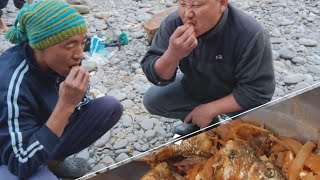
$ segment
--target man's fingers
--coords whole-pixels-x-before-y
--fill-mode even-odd
[[[79,70],[80,70],[80,67],[78,66],[73,66],[70,71],[70,72],[66,78],[67,81],[73,81],[77,75]]]
[[[196,47],[197,45],[197,38],[195,36],[191,35],[186,41],[185,43],[187,47],[188,47],[192,49]]]
[[[81,83],[81,82],[84,77],[86,73],[86,70],[84,68],[80,68],[77,75],[76,74],[75,81],[77,83]]]
[[[187,29],[188,29],[190,25],[186,24],[181,26],[180,26],[176,29],[172,35],[172,38],[178,38],[184,34]]]
[[[185,42],[192,36],[194,35],[192,35],[194,31],[194,27],[193,26],[189,26],[187,30],[179,37],[179,39],[181,42]]]
[[[84,89],[86,89],[88,85],[89,81],[89,78],[90,76],[88,71],[86,71],[84,76],[82,80],[83,85],[82,83]]]

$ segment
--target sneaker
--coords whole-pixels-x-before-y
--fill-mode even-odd
[[[91,165],[85,159],[76,157],[71,157],[73,158],[68,158],[63,161],[57,165],[57,166],[50,170],[56,175],[56,176],[60,178],[75,179],[79,178],[85,175],[91,171],[92,169]]]
[[[182,123],[178,125],[173,128],[173,134],[177,134],[183,136],[184,136],[191,133],[196,131],[200,129],[200,127],[196,125],[187,123]]]
[[[190,123],[182,123],[178,125],[173,128],[173,134],[177,134],[181,136],[184,136],[196,131],[200,130],[200,127],[194,124]],[[211,125],[216,123],[219,122],[219,118],[217,117],[215,117],[210,124]],[[215,125],[214,128],[219,126],[219,124],[217,125]],[[199,133],[201,133],[200,131]]]

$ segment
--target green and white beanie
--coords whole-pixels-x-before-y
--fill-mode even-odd
[[[85,19],[79,14],[77,10],[70,5],[65,2],[58,0],[43,0],[33,4],[25,4],[19,13],[15,22],[14,26],[9,29],[6,33],[5,36],[7,40],[14,44],[22,43],[23,42],[28,41],[30,46],[34,49],[43,49],[47,48],[81,33],[87,32],[87,27]]]

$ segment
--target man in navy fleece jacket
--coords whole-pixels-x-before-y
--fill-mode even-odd
[[[178,0],[178,11],[171,14],[162,22],[153,40],[151,46],[142,60],[141,65],[148,80],[154,84],[145,94],[143,102],[146,108],[150,113],[170,118],[176,118],[186,122],[174,128],[174,133],[184,135],[200,128],[206,127],[210,124],[219,122],[217,116],[221,114],[227,114],[231,116],[263,104],[271,100],[275,89],[275,81],[272,58],[271,44],[268,34],[256,20],[228,3],[228,0]],[[176,75],[179,67],[183,74]]]

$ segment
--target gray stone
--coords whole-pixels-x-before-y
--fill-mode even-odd
[[[158,140],[157,136],[156,138],[152,139],[150,142],[151,144],[155,144]]]
[[[103,173],[107,171],[107,169],[105,170],[101,170],[107,167],[104,163],[100,163],[98,164],[92,168],[92,172],[94,172],[98,171],[99,173]]]
[[[144,37],[144,33],[141,31],[137,31],[139,32],[135,32],[131,34],[132,38],[136,39],[140,39]]]
[[[93,61],[91,61],[83,60],[81,66],[85,68],[86,70],[90,72],[96,69],[97,67],[97,63]]]
[[[291,61],[298,64],[305,64],[307,61],[307,59],[302,57],[294,57]]]
[[[134,104],[132,100],[128,99],[125,99],[125,100],[121,102],[125,109],[131,109]]]
[[[121,140],[116,142],[113,146],[114,149],[120,149],[126,147],[128,143],[128,140],[124,139]]]
[[[130,142],[134,142],[138,140],[138,137],[135,135],[131,133],[127,135],[126,139]]]
[[[274,66],[277,66],[282,68],[286,68],[286,66],[283,62],[279,61],[273,61]]]
[[[115,162],[120,162],[125,160],[129,158],[129,156],[125,153],[121,153],[120,155],[116,157]]]
[[[93,6],[90,0],[66,0],[66,2],[70,3],[68,4],[77,5],[85,5],[89,7],[92,7]]]
[[[144,144],[141,146],[141,150],[144,151],[148,150],[149,148],[149,144]]]
[[[93,14],[95,18],[102,19],[107,19],[109,15],[107,12],[98,12]]]
[[[159,134],[162,136],[163,136],[167,133],[166,132],[162,126],[161,126],[158,125],[154,127],[154,130]]]
[[[73,7],[81,14],[86,14],[90,12],[90,7],[85,5],[72,5],[72,7]]]
[[[309,66],[309,71],[316,74],[320,74],[320,67],[317,65],[312,65],[314,66]]]
[[[102,147],[107,144],[110,139],[111,135],[109,130],[108,132],[104,134],[101,138],[96,141],[94,145],[97,147]]]
[[[294,21],[285,19],[281,20],[279,20],[278,23],[279,26],[286,26],[294,24]]]
[[[133,151],[132,156],[138,156],[143,152],[138,151]]]
[[[309,74],[305,74],[305,78],[304,82],[305,82],[309,84],[313,84],[314,80],[313,76],[312,76]]]
[[[299,82],[299,84],[298,82],[293,90],[293,92],[300,90],[309,86],[311,84],[309,84],[305,82]]]
[[[95,27],[97,31],[101,31],[104,30],[108,28],[108,25],[106,24],[101,23],[97,23],[96,22]]]
[[[89,32],[92,33],[96,33],[96,31],[97,31],[95,27],[91,26],[89,28]]]
[[[306,77],[302,74],[290,74],[292,75],[288,75],[284,77],[284,82],[289,84],[293,84],[303,81],[305,78]]]
[[[288,59],[289,60],[295,57],[296,55],[296,53],[291,50],[290,50],[287,48],[283,48],[279,50],[280,57],[284,59]]]
[[[152,130],[147,130],[145,133],[145,137],[149,139],[150,138],[154,138],[156,135],[156,131]]]
[[[133,142],[135,143],[133,145],[136,150],[141,151],[142,151],[141,146],[141,144],[137,142]]]
[[[272,37],[281,37],[282,35],[279,29],[274,29],[271,34]]]
[[[105,167],[109,166],[116,163],[115,162],[110,156],[106,156],[100,161],[106,165]]]
[[[129,153],[132,151],[129,149],[118,149],[120,150],[116,150],[115,153],[118,154],[125,153]]]
[[[280,44],[286,42],[286,39],[284,38],[270,38],[271,43],[274,44]]]
[[[126,127],[131,127],[132,125],[132,117],[129,115],[125,114],[122,116],[122,120],[121,121],[123,126]]]
[[[279,53],[275,51],[272,52],[273,60],[277,60],[279,57]]]
[[[310,39],[300,38],[298,42],[303,45],[308,47],[312,47],[317,46],[318,42],[314,40]]]
[[[281,97],[285,95],[284,90],[280,88],[276,87],[274,95],[277,96]]]
[[[151,130],[153,127],[153,122],[148,119],[144,119],[141,123],[142,124],[140,124],[143,129],[146,130]]]

